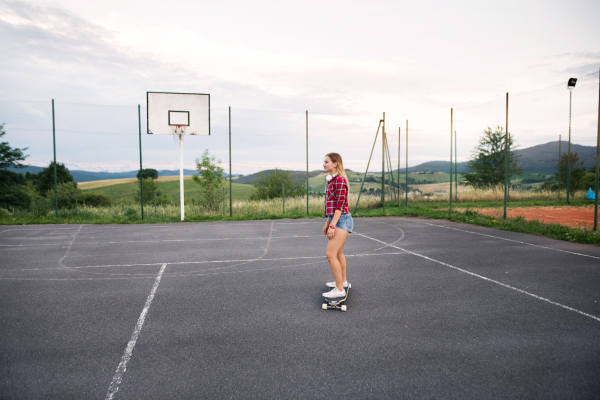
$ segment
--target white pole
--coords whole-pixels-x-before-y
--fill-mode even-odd
[[[179,137],[179,144],[180,166],[180,199],[181,217],[182,222],[184,219],[184,185],[183,164],[183,160],[182,139],[182,134],[180,134]]]

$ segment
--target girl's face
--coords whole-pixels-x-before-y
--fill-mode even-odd
[[[324,160],[323,169],[324,167],[324,172],[330,173],[331,174],[335,173],[337,167],[337,163],[333,163],[330,158],[326,156]]]

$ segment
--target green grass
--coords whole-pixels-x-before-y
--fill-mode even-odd
[[[139,190],[139,182],[134,182],[122,183],[95,189],[81,190],[86,193],[103,193],[111,197],[113,201],[125,198],[132,198]],[[174,200],[179,200],[179,188],[180,182],[178,180],[163,182],[156,182],[157,188]],[[246,184],[239,184],[232,182],[232,196],[233,200],[241,200],[248,199],[254,191],[254,186]],[[186,199],[200,196],[199,186],[189,178],[184,181],[184,195]],[[226,198],[229,199],[229,182],[225,183]]]

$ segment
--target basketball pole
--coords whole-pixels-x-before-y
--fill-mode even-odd
[[[179,137],[179,144],[180,166],[180,199],[181,217],[181,221],[183,221],[185,216],[184,207],[184,187],[183,164],[183,158],[182,139],[182,135],[180,132]]]

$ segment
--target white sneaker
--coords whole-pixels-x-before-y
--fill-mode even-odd
[[[339,291],[335,286],[331,291],[324,293],[323,294],[324,297],[329,298],[338,298],[345,297],[346,293],[346,291],[345,290]]]
[[[327,281],[326,286],[333,288],[337,286],[336,285],[335,281],[331,281],[333,282],[328,282]],[[343,287],[346,288],[348,287],[348,283],[346,280],[343,284]]]

